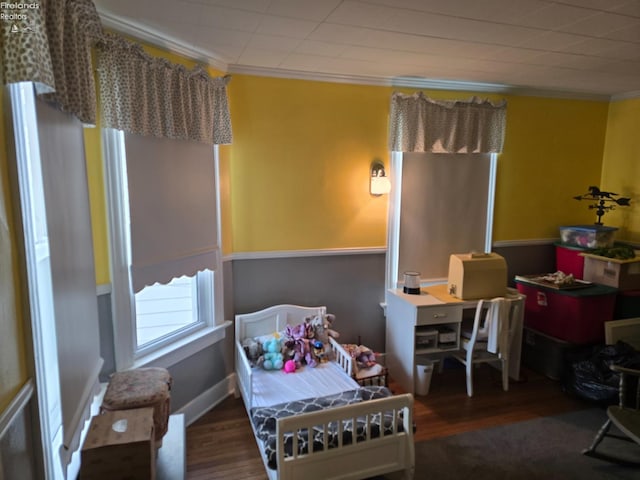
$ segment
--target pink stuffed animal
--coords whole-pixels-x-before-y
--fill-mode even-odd
[[[284,369],[285,373],[294,373],[296,370],[296,366],[294,361],[292,360],[287,360],[284,365],[283,371]]]

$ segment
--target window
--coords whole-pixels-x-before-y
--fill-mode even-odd
[[[473,251],[491,251],[494,196],[497,154],[398,153],[393,151],[391,161],[394,184],[398,187],[393,191],[389,211],[389,251],[387,263],[387,288],[398,288],[402,284],[404,271],[419,271],[423,285],[447,281],[449,257],[452,253],[461,253]]]
[[[185,276],[175,278],[165,285],[157,283],[146,287],[134,294],[136,317],[136,344],[139,351],[147,348],[169,336],[188,332],[195,328],[212,323],[211,318],[213,311],[211,307],[211,300],[213,292],[213,272],[205,271],[191,277]]]
[[[21,220],[19,234],[24,248],[25,271],[28,287],[25,298],[33,349],[30,353],[37,387],[37,425],[41,437],[43,477],[63,480],[66,472],[72,472],[74,467],[68,464],[81,441],[83,426],[89,417],[102,363],[99,353],[98,315],[96,302],[94,260],[82,125],[76,118],[36,98],[33,83],[24,82],[7,85],[7,118],[13,133],[7,140],[15,157],[17,191]]]
[[[217,166],[217,148],[199,143],[139,136],[105,128],[103,136],[110,232],[112,291],[116,363],[117,370],[144,365],[169,366],[224,337],[222,299],[222,276],[218,221]]]

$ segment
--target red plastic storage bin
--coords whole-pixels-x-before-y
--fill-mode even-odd
[[[567,274],[573,274],[574,278],[579,279],[583,279],[584,271],[584,258],[581,253],[589,252],[593,250],[556,244],[556,269]]]
[[[587,344],[604,342],[604,322],[612,320],[616,303],[617,289],[601,285],[593,285],[579,289],[563,290],[543,287],[516,280],[516,284],[518,291],[526,296],[524,318],[524,325],[530,328],[564,341],[576,344]]]

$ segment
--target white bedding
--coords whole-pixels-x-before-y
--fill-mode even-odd
[[[304,366],[293,373],[286,374],[283,370],[275,371],[267,371],[256,367],[253,372],[253,407],[262,407],[275,405],[283,402],[336,394],[345,391],[352,390],[360,386],[346,374],[335,361],[321,364],[314,368]],[[292,376],[296,377],[293,382]]]

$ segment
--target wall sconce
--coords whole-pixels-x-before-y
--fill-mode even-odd
[[[389,193],[391,189],[391,184],[389,179],[386,175],[383,163],[375,162],[372,166],[371,170],[370,187],[370,191],[371,195],[378,196]]]

